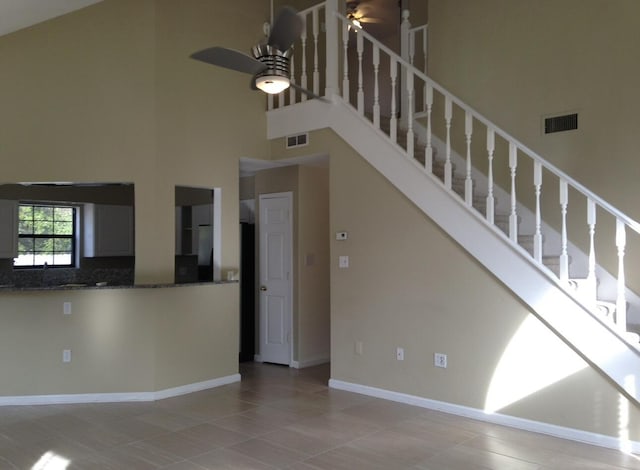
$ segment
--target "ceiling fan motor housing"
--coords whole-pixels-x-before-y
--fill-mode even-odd
[[[267,44],[259,44],[261,45],[254,46],[252,51],[255,58],[266,65],[266,69],[256,75],[256,78],[273,76],[289,78],[290,75],[289,60],[292,53],[292,49],[283,52],[274,47]]]

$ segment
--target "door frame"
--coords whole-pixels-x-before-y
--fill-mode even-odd
[[[260,349],[262,344],[262,314],[263,310],[262,303],[262,297],[259,289],[262,282],[262,250],[263,224],[261,215],[262,209],[262,201],[266,199],[287,198],[287,209],[289,213],[289,243],[287,248],[289,256],[289,262],[287,268],[289,272],[287,288],[288,304],[288,317],[286,320],[289,331],[288,337],[289,343],[289,367],[293,365],[295,335],[293,325],[293,278],[294,274],[293,269],[293,244],[294,246],[293,233],[294,216],[293,209],[293,191],[270,193],[258,194],[258,238],[259,257],[256,257],[258,264],[258,281],[256,284],[258,303],[258,323],[257,327]],[[255,362],[263,362],[262,352],[261,349],[255,357]]]

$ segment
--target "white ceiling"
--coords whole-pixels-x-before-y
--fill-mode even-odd
[[[0,36],[5,35],[18,30],[38,23],[102,1],[103,0],[0,0]]]

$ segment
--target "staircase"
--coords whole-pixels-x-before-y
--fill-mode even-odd
[[[419,208],[507,286],[552,330],[591,364],[611,379],[621,391],[640,403],[640,378],[634,372],[640,369],[640,352],[637,335],[628,331],[628,315],[640,301],[626,285],[624,264],[627,235],[638,237],[640,225],[559,170],[434,82],[423,72],[361,30],[355,29],[347,19],[337,13],[338,0],[328,0],[300,13],[308,25],[292,57],[291,81],[320,94],[322,84],[327,102],[307,100],[292,88],[277,96],[268,96],[268,138],[274,138],[328,127],[345,140]],[[598,218],[611,220],[615,234],[612,241],[617,267],[615,276],[597,263],[595,236]],[[569,192],[573,200],[578,194],[587,208],[584,224],[589,240],[585,255],[569,238]],[[545,189],[552,177],[558,193],[554,217],[561,220],[555,227],[544,222],[549,208],[541,203],[544,176]],[[532,184],[525,189],[516,187],[520,170],[529,176]],[[500,180],[507,189],[496,183],[497,165],[506,165],[508,177]],[[461,123],[464,131],[456,134],[452,127]],[[324,33],[319,26],[321,17],[326,24]],[[529,201],[528,206],[520,202],[521,195]],[[459,133],[464,135],[463,142],[455,139]],[[326,57],[319,58],[319,51],[326,51]],[[320,75],[321,61],[325,72]]]

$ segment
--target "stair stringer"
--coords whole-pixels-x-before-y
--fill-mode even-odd
[[[307,131],[330,128],[356,151],[453,239],[481,263],[528,306],[555,334],[594,367],[610,378],[624,394],[640,404],[640,375],[634,372],[640,369],[640,351],[626,341],[620,332],[603,322],[560,287],[559,281],[546,268],[536,265],[525,250],[510,243],[508,237],[497,228],[488,224],[480,214],[467,208],[461,199],[448,191],[437,177],[427,173],[418,162],[407,157],[403,150],[338,97],[334,97],[331,104],[313,100],[267,112],[267,137],[272,139]]]

